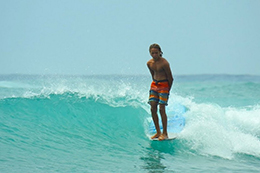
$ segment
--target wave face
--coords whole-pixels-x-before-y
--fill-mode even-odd
[[[221,103],[221,93],[218,99],[214,98],[212,94],[206,97],[209,92],[208,84],[220,84],[219,80],[199,83],[201,76],[197,81],[187,80],[187,76],[177,77],[175,85],[170,96],[168,111],[174,111],[174,104],[181,104],[189,109],[184,115],[186,119],[186,125],[184,129],[176,140],[163,142],[151,141],[147,138],[147,128],[146,119],[150,116],[149,105],[147,104],[150,78],[145,76],[46,76],[1,76],[0,87],[0,134],[1,143],[0,168],[1,172],[127,172],[151,172],[174,171],[212,171],[212,167],[218,166],[218,170],[254,172],[259,172],[260,150],[260,111],[258,91],[251,91],[252,87],[259,86],[258,78],[243,82],[224,82],[221,92],[228,94],[229,102],[224,98]],[[232,86],[244,88],[243,95],[237,96],[237,103],[234,92],[230,92]],[[242,98],[250,100],[248,103],[241,102]],[[232,105],[226,105],[233,100]],[[211,90],[217,92],[216,88]],[[190,77],[194,80],[194,76]]]

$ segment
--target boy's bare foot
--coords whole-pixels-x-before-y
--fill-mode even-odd
[[[157,133],[150,138],[152,139],[160,137],[161,133]]]
[[[158,139],[161,141],[167,139],[168,139],[168,135],[166,134],[161,134]]]

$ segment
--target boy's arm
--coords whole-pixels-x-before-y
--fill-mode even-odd
[[[152,78],[153,80],[154,78],[154,71],[150,68],[149,63],[148,61],[147,66],[151,74]]]
[[[164,68],[168,82],[169,82],[169,92],[172,86],[173,80],[174,80],[172,74],[169,63],[166,63],[164,66]]]

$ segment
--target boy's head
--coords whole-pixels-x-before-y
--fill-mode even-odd
[[[160,56],[162,56],[163,52],[161,50],[160,46],[158,44],[154,43],[155,44],[150,45],[149,50],[150,53],[152,48],[158,49],[159,53],[160,51]]]

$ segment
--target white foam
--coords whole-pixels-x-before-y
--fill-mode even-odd
[[[260,158],[260,139],[259,141],[260,133],[260,111],[259,106],[255,106],[251,109],[227,108],[223,108],[217,105],[212,104],[208,103],[199,104],[192,102],[188,105],[190,111],[185,115],[187,120],[185,128],[181,134],[181,138],[187,140],[189,147],[198,152],[204,155],[212,155],[221,157],[229,159],[233,158],[235,154],[239,153],[252,155]]]

